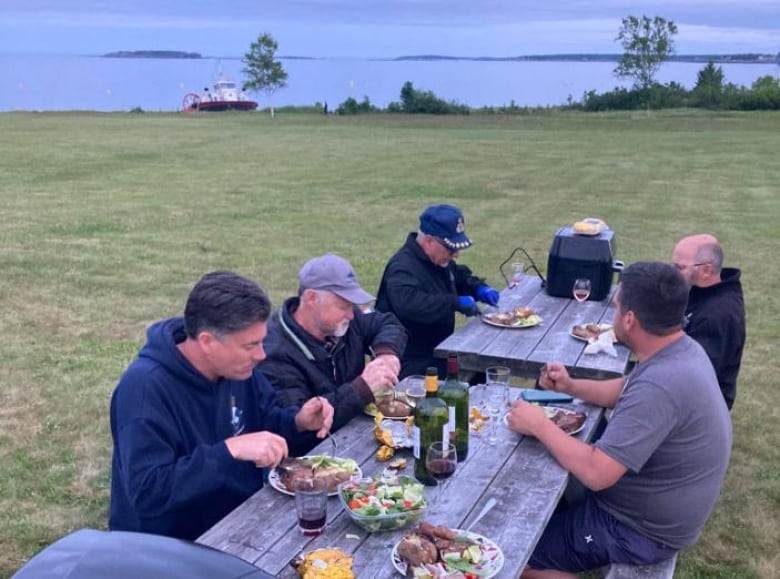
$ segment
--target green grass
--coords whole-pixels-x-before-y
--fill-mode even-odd
[[[775,577],[780,575],[780,452],[780,421],[776,404],[780,307],[777,289],[780,224],[780,113],[720,113],[686,112],[601,114],[547,113],[529,116],[433,118],[384,115],[352,118],[281,114],[273,121],[261,114],[6,114],[0,115],[0,272],[0,336],[0,576],[11,575],[31,554],[74,529],[106,525],[111,442],[108,427],[108,404],[114,384],[143,341],[148,323],[180,312],[189,287],[206,271],[227,267],[261,280],[276,303],[295,291],[297,269],[310,257],[330,250],[351,260],[366,288],[376,288],[385,263],[428,203],[451,202],[465,209],[468,231],[476,243],[461,259],[494,284],[500,283],[497,265],[520,244],[543,266],[555,229],[585,216],[602,217],[617,231],[617,257],[624,260],[668,259],[677,238],[703,230],[716,234],[725,246],[727,264],[742,267],[748,314],[748,339],[734,412],[734,450],[724,494],[697,547],[681,555],[678,577]]]

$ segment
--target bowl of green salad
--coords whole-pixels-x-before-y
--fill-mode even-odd
[[[385,476],[354,479],[340,484],[338,488],[340,501],[351,518],[358,526],[370,532],[393,531],[415,523],[423,517],[427,508],[423,485],[413,477],[402,475],[389,477]]]

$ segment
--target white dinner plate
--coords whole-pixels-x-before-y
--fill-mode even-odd
[[[598,325],[602,332],[611,332],[613,344],[617,342],[614,332],[612,324],[594,324]],[[590,342],[590,338],[582,337],[574,333],[574,328],[588,325],[590,324],[579,324],[570,328],[569,335],[574,338],[581,341]]]
[[[571,435],[577,434],[583,430],[586,422],[587,422],[587,416],[584,412],[579,412],[565,408],[556,406],[542,406],[543,409],[549,418],[551,418],[557,413],[585,415],[585,419],[579,427],[571,431],[564,431]],[[502,420],[504,424],[508,429],[508,414],[505,414]]]
[[[269,471],[268,481],[271,487],[282,493],[292,496],[294,496],[294,492],[287,489],[285,485],[282,483],[281,476],[277,469],[274,468]],[[362,478],[362,469],[357,465],[351,477],[353,479],[358,478]],[[308,456],[296,457],[299,458],[318,458],[322,455],[306,455]],[[338,496],[338,489],[328,493],[328,496]]]
[[[364,406],[364,413],[367,415],[372,417],[376,416],[378,408],[375,402]],[[375,399],[381,399],[393,395],[393,390],[386,390],[384,391],[375,393]],[[409,415],[401,417],[392,417],[383,414],[384,418],[394,420],[406,420],[409,416],[413,415],[414,409],[412,406]],[[396,390],[395,395],[398,400],[409,403],[404,392]]]
[[[479,546],[482,552],[484,562],[481,564],[479,569],[469,571],[481,578],[488,579],[496,576],[501,570],[504,564],[504,555],[501,549],[491,540],[479,534],[456,529],[452,529],[461,536],[475,541]],[[406,562],[402,560],[398,552],[399,541],[393,547],[391,555],[393,565],[397,572],[405,576],[407,568]],[[446,563],[438,563],[446,569]]]
[[[524,323],[517,325],[508,325],[495,321],[495,316],[505,314],[493,313],[483,313],[479,318],[485,323],[492,326],[505,329],[524,329],[539,326],[543,320],[539,315],[533,314],[527,318],[524,319]]]
[[[377,413],[377,408],[375,403],[371,403],[364,407],[364,414],[365,414],[371,417],[375,417]],[[408,417],[413,415],[413,407],[409,415],[401,417],[394,417],[388,416],[383,414],[383,418],[386,419],[398,421],[405,421]]]

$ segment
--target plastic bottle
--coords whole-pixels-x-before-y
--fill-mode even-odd
[[[426,397],[416,404],[414,415],[414,425],[413,430],[415,463],[414,464],[414,476],[422,483],[429,486],[436,486],[436,481],[426,470],[426,459],[427,449],[432,443],[443,441],[443,430],[448,421],[449,414],[446,403],[438,397],[438,376],[436,367],[429,367],[426,371],[425,383],[426,387]]]

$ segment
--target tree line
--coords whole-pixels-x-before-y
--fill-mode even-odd
[[[679,108],[703,108],[715,110],[780,110],[780,80],[770,75],[761,77],[748,88],[727,83],[722,68],[710,62],[698,72],[696,85],[690,91],[675,81],[664,85],[654,80],[662,65],[675,53],[674,36],[679,32],[675,23],[662,17],[628,16],[623,18],[616,40],[623,47],[623,53],[613,73],[618,79],[633,79],[632,88],[617,88],[604,93],[588,90],[579,102],[572,99],[556,108],[592,111]],[[513,101],[508,107],[487,107],[472,109],[465,105],[442,99],[432,92],[416,88],[408,80],[401,88],[399,101],[390,103],[385,109],[374,106],[366,95],[360,102],[350,96],[333,111],[341,116],[380,112],[418,114],[468,114],[472,112],[503,113],[528,112],[528,108],[516,106]],[[243,89],[265,92],[269,100],[277,90],[286,86],[287,74],[275,56],[278,45],[270,34],[264,32],[251,46],[243,61],[246,66],[243,71],[248,77]],[[272,117],[275,110],[271,104],[270,111]]]

